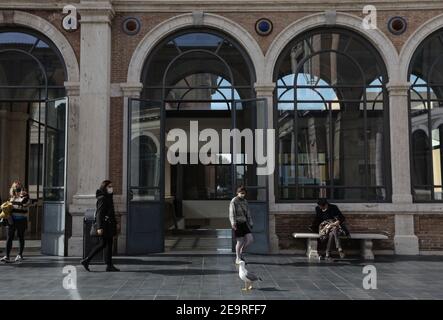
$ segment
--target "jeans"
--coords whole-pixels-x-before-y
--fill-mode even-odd
[[[335,240],[336,247],[337,249],[341,249],[341,247],[339,237],[337,233],[337,228],[334,228],[329,232],[327,245],[326,252],[329,253],[330,251],[331,244],[333,239]]]
[[[103,249],[104,249],[105,257],[105,262],[107,266],[112,266],[112,261],[113,241],[113,237],[100,237],[100,240],[98,244],[93,248],[88,256],[87,255],[86,261],[89,263],[95,255],[101,251]]]

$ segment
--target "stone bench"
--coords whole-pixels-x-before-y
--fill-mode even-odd
[[[349,237],[339,237],[345,239],[355,239],[360,241],[360,249],[361,255],[364,259],[369,260],[373,260],[374,256],[372,248],[373,248],[373,240],[385,240],[389,237],[383,234],[363,233],[351,233]],[[293,233],[292,236],[297,239],[307,239],[307,255],[309,259],[318,259],[319,255],[317,249],[317,245],[319,234],[317,233]]]

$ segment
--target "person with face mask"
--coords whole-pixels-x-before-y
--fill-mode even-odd
[[[236,259],[235,263],[239,265],[241,261],[244,261],[243,254],[244,249],[250,245],[253,241],[253,237],[251,232],[253,225],[253,223],[248,204],[247,200],[245,199],[246,193],[246,189],[242,186],[237,189],[237,196],[232,199],[230,203],[229,210],[229,219],[237,241],[236,246]]]
[[[80,261],[86,270],[90,272],[89,265],[94,256],[102,250],[105,250],[105,262],[107,266],[106,269],[107,272],[121,271],[115,267],[112,262],[113,240],[117,233],[117,227],[113,199],[113,188],[111,180],[104,180],[100,187],[96,192],[97,203],[96,208],[96,220],[97,234],[100,239],[98,245],[94,247],[86,258]]]
[[[12,219],[10,219],[7,228],[6,252],[6,256],[0,259],[0,261],[7,263],[10,262],[10,253],[12,249],[13,241],[16,230],[19,240],[19,252],[15,259],[15,262],[19,262],[23,260],[23,253],[25,245],[25,232],[27,228],[28,220],[28,211],[30,203],[30,200],[28,195],[19,181],[14,181],[10,189],[10,197],[9,202],[12,203]]]
[[[314,220],[309,229],[313,232],[318,232],[320,236],[320,241],[328,240],[327,241],[325,256],[326,259],[330,259],[330,253],[332,241],[335,241],[335,244],[341,258],[346,257],[341,246],[339,236],[349,236],[349,233],[344,223],[345,221],[345,217],[336,205],[328,203],[327,199],[322,198],[318,200],[315,210],[316,212]]]

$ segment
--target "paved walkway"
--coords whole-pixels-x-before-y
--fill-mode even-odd
[[[324,261],[311,263],[303,256],[247,255],[248,269],[261,276],[263,280],[252,291],[242,292],[241,288],[243,284],[240,280],[231,255],[163,255],[144,257],[115,257],[115,263],[123,271],[119,273],[106,273],[104,265],[92,265],[90,274],[78,264],[79,259],[38,256],[31,256],[19,264],[0,264],[1,283],[0,288],[0,299],[200,299],[375,299],[443,299],[443,257],[378,257],[374,263],[351,259],[331,262]],[[363,289],[363,267],[368,264],[375,265],[377,272],[377,290],[367,290]],[[77,290],[67,290],[63,288],[63,268],[67,265],[75,265],[77,272]]]

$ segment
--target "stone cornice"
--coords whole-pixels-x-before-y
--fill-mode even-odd
[[[255,83],[254,87],[256,92],[256,95],[259,96],[272,96],[276,86],[275,87],[275,83],[269,83],[264,84],[260,83]]]
[[[64,82],[64,84],[67,96],[79,96],[80,90],[80,83],[78,82]]]
[[[388,91],[390,96],[407,96],[410,88],[410,83],[408,82],[404,82],[406,83],[388,83],[386,84],[386,88]]]
[[[143,84],[141,83],[120,83],[120,86],[123,96],[128,97],[139,97],[143,87]]]
[[[249,11],[323,11],[332,9],[340,11],[361,11],[365,5],[374,5],[379,10],[389,10],[398,11],[400,7],[402,10],[434,10],[443,9],[443,1],[439,0],[342,0],[333,1],[329,0],[311,0],[308,2],[304,0],[226,0],[222,1],[216,0],[113,0],[111,7],[117,12],[189,12],[197,10],[214,11],[224,12]],[[66,5],[71,4],[80,8],[87,2],[86,6],[96,6],[108,1],[91,1],[69,0],[60,1],[50,0],[30,1],[2,0],[0,4],[0,9],[19,9],[60,10]]]
[[[393,10],[398,11],[399,7],[403,10],[431,9],[429,10],[443,9],[443,1],[439,0],[424,0],[420,1],[414,0],[341,0],[337,1],[325,0],[312,0],[308,1],[302,0],[226,0],[222,1],[218,0],[153,0],[149,1],[143,0],[114,0],[113,5],[116,11],[123,12],[149,11],[156,12],[188,12],[197,10],[226,12],[249,11],[323,11],[332,9],[344,11],[362,11],[363,7],[367,5],[374,5],[379,10]]]
[[[110,24],[115,14],[114,9],[110,1],[82,1],[78,5],[74,5],[76,6],[81,17],[80,22],[81,24],[88,23],[108,23]]]

